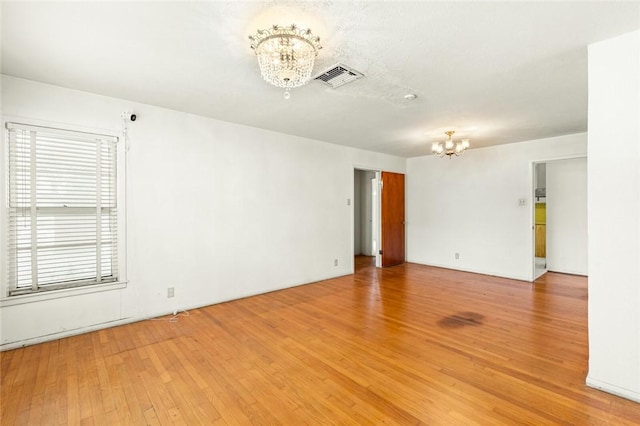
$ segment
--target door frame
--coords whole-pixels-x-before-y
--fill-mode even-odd
[[[535,191],[537,184],[537,177],[536,166],[539,164],[546,164],[550,161],[534,161],[531,166],[532,176],[532,200],[530,204],[532,215],[531,222],[533,243],[532,264],[533,269],[531,282],[533,282],[542,276],[548,271],[545,264],[544,272],[536,276],[536,217],[535,219],[536,211],[536,205],[537,201]],[[546,235],[545,237],[545,247],[546,245]],[[545,197],[545,204],[546,202],[546,195]],[[546,246],[544,251],[546,252]],[[545,260],[546,258],[546,253],[545,254]]]
[[[355,198],[356,194],[355,185],[355,171],[375,172],[375,184],[377,187],[377,197],[372,198],[372,208],[375,210],[376,214],[372,216],[372,238],[374,234],[377,238],[377,246],[374,251],[376,267],[381,267],[382,261],[380,253],[381,221],[381,203],[380,190],[381,170],[378,168],[360,165],[353,165],[353,172],[351,175],[351,197],[349,201],[351,206],[350,213],[350,228],[351,252],[352,258],[355,257],[355,229],[354,225],[355,217]],[[355,267],[354,262],[351,262],[351,274],[355,273]]]
[[[372,195],[372,209],[376,213],[372,217],[372,238],[374,234],[375,236],[377,244],[373,250],[375,258],[375,265],[378,269],[382,267],[382,256],[380,252],[381,250],[382,223],[381,190],[381,185],[382,171],[375,171],[374,183],[376,190],[376,194],[375,199]]]
[[[535,188],[536,184],[535,179],[535,164],[542,163],[547,163],[557,161],[585,158],[587,159],[587,168],[588,166],[588,155],[586,154],[581,154],[566,156],[546,158],[547,159],[538,159],[529,161],[529,171],[528,176],[530,189],[528,198],[529,206],[529,218],[528,225],[530,230],[529,237],[530,240],[528,257],[531,265],[529,281],[533,283],[537,279],[535,273]]]

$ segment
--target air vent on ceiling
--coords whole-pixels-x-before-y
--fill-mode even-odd
[[[363,74],[343,64],[337,64],[316,77],[313,79],[319,81],[335,89],[336,88],[351,82],[359,78],[363,77]]]

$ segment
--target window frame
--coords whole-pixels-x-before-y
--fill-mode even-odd
[[[3,183],[0,188],[0,196],[2,200],[2,208],[0,212],[0,278],[0,307],[28,301],[64,297],[79,294],[90,293],[125,287],[127,283],[126,268],[126,153],[127,134],[121,131],[108,129],[100,129],[21,117],[3,116],[1,121],[2,127],[2,146],[0,150],[0,162],[4,168],[2,175]],[[62,133],[66,131],[93,134],[116,139],[116,170],[117,234],[117,280],[105,282],[86,282],[80,281],[72,283],[50,284],[35,290],[31,289],[11,289],[8,278],[9,246],[8,242],[9,232],[9,178],[10,144],[8,123],[13,123],[17,125],[50,128]]]

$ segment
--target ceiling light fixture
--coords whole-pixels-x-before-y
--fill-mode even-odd
[[[258,30],[256,34],[248,37],[251,41],[251,46],[257,57],[263,79],[267,82],[278,87],[285,88],[285,100],[290,97],[289,90],[304,85],[310,80],[315,58],[322,47],[319,43],[320,38],[312,34],[311,29],[302,29],[293,24],[289,26],[273,25],[270,29]]]
[[[433,143],[432,148],[432,152],[440,157],[446,155],[450,158],[454,155],[458,156],[464,153],[470,146],[469,139],[462,139],[458,142],[453,143],[452,136],[456,131],[448,131],[444,133],[449,137],[445,142],[437,142]]]

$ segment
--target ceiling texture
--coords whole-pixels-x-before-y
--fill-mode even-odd
[[[640,2],[409,2],[285,1],[183,2],[56,2],[3,2],[1,12],[1,69],[3,74],[178,110],[222,120],[353,147],[405,157],[430,154],[431,142],[445,140],[444,131],[456,130],[456,137],[468,137],[475,148],[587,131],[587,45],[640,28]],[[248,36],[274,24],[310,27],[324,45],[316,61],[314,76],[340,62],[363,73],[364,77],[335,90],[315,81],[292,91],[290,100],[283,99],[283,90],[263,82]],[[408,94],[418,95],[412,102],[403,97]]]

